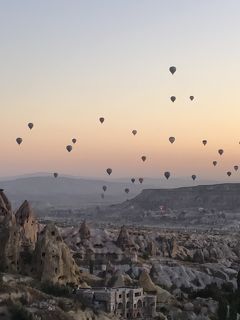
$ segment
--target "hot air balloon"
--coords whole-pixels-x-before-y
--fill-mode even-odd
[[[77,141],[77,139],[73,138],[72,141],[72,142],[74,145]]]
[[[224,151],[223,149],[219,149],[218,151],[219,155],[221,155],[225,152]]]
[[[125,194],[126,192],[128,194],[130,190],[127,188],[125,188],[124,192],[125,190]]]
[[[34,127],[34,124],[32,123],[28,123],[28,126],[30,130]]]
[[[203,140],[202,142],[205,147],[207,143],[207,140]]]
[[[107,189],[107,186],[105,184],[102,188],[105,193]]]
[[[106,120],[102,117],[99,118],[100,123],[102,123]]]
[[[170,172],[165,172],[164,175],[167,180],[168,180],[170,176]]]
[[[172,102],[175,102],[176,98],[175,96],[171,96],[170,98]]]
[[[142,156],[141,158],[144,163],[146,160],[146,156]]]
[[[17,144],[20,145],[21,145],[22,141],[23,142],[22,138],[18,137],[16,140]]]
[[[107,168],[106,171],[108,174],[109,175],[111,175],[112,171],[112,169],[111,168]]]
[[[57,178],[58,177],[58,173],[54,172],[53,176],[54,174],[54,178]]]
[[[217,165],[217,161],[213,161],[213,165],[216,166]]]
[[[135,183],[135,178],[132,178],[131,181],[133,183]]]
[[[189,97],[192,102],[194,100],[194,96],[191,96]]]
[[[139,178],[139,182],[142,184],[144,180],[143,178]]]
[[[192,175],[193,182],[194,180],[195,182],[196,176],[197,175]]]
[[[239,168],[236,164],[234,167],[235,172],[236,170],[237,172]]]
[[[228,170],[227,175],[230,177],[232,173],[229,171]]]
[[[170,137],[169,140],[172,145],[175,141],[175,137]]]
[[[66,148],[67,151],[70,152],[72,151],[72,146],[71,145],[67,145]]]
[[[172,75],[176,72],[176,67],[175,66],[171,66],[169,69],[169,71],[170,71]]]
[[[135,136],[137,134],[137,130],[132,130],[132,134]]]

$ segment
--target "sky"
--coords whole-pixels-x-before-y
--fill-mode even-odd
[[[176,177],[190,176],[195,173],[197,177],[226,180],[226,171],[233,171],[231,180],[238,181],[240,174],[234,173],[233,166],[239,164],[240,154],[240,110],[239,106],[240,42],[239,34],[240,26],[239,14],[240,4],[239,0],[119,0],[43,0],[39,1],[25,0],[0,0],[0,111],[0,177],[40,172],[56,172],[79,176],[106,177],[106,168],[112,167],[112,178],[133,176],[160,177],[164,171],[170,171]],[[65,148],[74,137],[78,140],[72,152],[68,153]],[[177,72],[172,76],[168,70],[171,65],[177,66]],[[16,137],[23,137],[23,144],[19,147],[15,141]],[[173,135],[177,140],[172,146],[167,139]],[[34,128],[31,132],[27,126],[28,122],[34,122]],[[225,150],[221,158],[216,151],[221,148]],[[209,140],[206,148],[201,144],[203,139]],[[99,117],[105,117],[104,125],[99,124]],[[173,95],[177,97],[174,104],[168,98]],[[141,161],[142,154],[148,157],[146,163]],[[135,137],[131,133],[133,128],[139,132]],[[215,169],[212,164],[215,159],[219,162]],[[189,100],[190,94],[195,96],[194,102]]]

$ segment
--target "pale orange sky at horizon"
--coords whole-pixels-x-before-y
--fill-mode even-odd
[[[3,33],[0,37],[1,77],[1,112],[0,141],[1,153],[0,177],[39,172],[57,172],[70,175],[107,178],[106,168],[110,167],[114,170],[111,178],[126,177],[162,177],[164,171],[171,171],[173,177],[196,175],[202,179],[206,178],[227,181],[239,181],[239,173],[233,170],[233,165],[240,165],[240,131],[239,127],[240,111],[238,98],[240,65],[238,60],[240,55],[240,41],[238,37],[240,22],[236,13],[240,6],[235,0],[227,3],[213,1],[210,5],[206,0],[200,3],[183,0],[181,6],[172,0],[168,5],[162,1],[153,1],[150,6],[148,1],[133,1],[134,5],[126,1],[116,5],[107,0],[102,8],[96,1],[91,0],[89,5],[83,2],[69,6],[62,0],[50,5],[46,0],[41,4],[32,4],[24,0],[21,6],[14,0],[11,5],[5,1],[2,5],[5,15],[0,24]],[[74,136],[78,141],[72,152],[68,153],[65,148]],[[172,76],[168,70],[171,65],[177,66],[177,72]],[[20,148],[15,141],[18,136],[24,138]],[[27,122],[33,122],[35,126],[31,132],[27,127]],[[172,146],[167,139],[173,135],[176,140]],[[221,158],[216,151],[222,147],[224,154]],[[171,94],[178,98],[175,103],[170,102]],[[98,120],[102,115],[106,120],[102,126]],[[219,166],[213,167],[212,160],[219,160]],[[226,171],[233,171],[230,180],[226,175]],[[130,133],[133,129],[139,130],[135,137]],[[148,156],[145,164],[141,160],[142,155]],[[209,140],[205,148],[202,144],[203,139]],[[189,100],[190,95],[196,96],[194,102]],[[178,7],[173,13],[174,6]]]

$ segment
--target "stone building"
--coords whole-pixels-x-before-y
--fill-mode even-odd
[[[88,306],[96,308],[106,312],[120,317],[123,319],[145,319],[143,320],[151,319],[155,316],[156,310],[156,295],[145,295],[142,288],[120,287],[122,288],[101,288],[87,289],[81,288],[77,289],[76,294],[83,299]]]

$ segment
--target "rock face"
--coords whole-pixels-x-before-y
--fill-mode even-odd
[[[87,225],[86,221],[84,220],[80,227],[79,231],[80,237],[82,241],[87,240],[89,240],[91,235],[89,227]]]
[[[23,240],[27,242],[34,248],[37,240],[37,234],[39,230],[39,225],[28,202],[29,201],[24,201],[23,203],[17,211],[15,215],[17,224],[20,226],[20,230],[22,234]]]
[[[11,205],[9,201],[4,193],[3,189],[0,189],[0,216],[4,217],[5,216],[10,212],[11,212]]]
[[[128,249],[132,247],[134,247],[132,240],[130,237],[130,236],[126,227],[124,226],[122,226],[118,237],[116,243],[122,250]]]
[[[185,187],[173,189],[153,189],[143,190],[140,195],[136,197],[129,202],[129,206],[133,205],[145,209],[153,209],[151,210],[159,209],[160,206],[164,206],[166,208],[176,209],[195,208],[203,207],[206,208],[213,208],[223,210],[236,210],[240,209],[240,184],[234,183],[230,184],[204,185],[193,187]]]
[[[145,270],[144,269],[140,275],[139,282],[139,286],[143,288],[144,292],[146,292],[152,294],[156,294],[157,296],[157,302],[159,303],[163,303],[170,304],[176,302],[173,300],[175,300],[173,296],[167,291],[158,286],[153,283],[148,272]]]
[[[10,212],[8,212],[0,224],[0,266],[3,271],[11,272],[15,272],[19,271],[19,261],[20,249],[21,239],[18,227],[16,223],[15,216]]]
[[[54,283],[66,284],[70,283],[75,284],[79,284],[80,280],[80,275],[79,270],[72,257],[69,249],[62,239],[57,228],[52,224],[46,226],[39,236],[34,254],[33,265],[33,272],[39,280],[43,282],[48,281]]]

